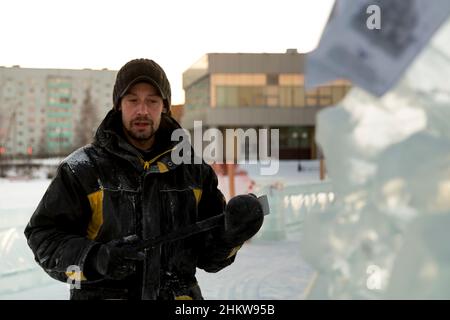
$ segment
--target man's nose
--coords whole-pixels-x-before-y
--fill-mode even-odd
[[[138,106],[137,110],[138,114],[148,114],[148,109],[146,105],[145,101],[140,101],[138,105]]]

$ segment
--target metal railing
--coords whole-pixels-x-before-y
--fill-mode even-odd
[[[304,222],[307,215],[312,212],[323,211],[334,202],[335,196],[331,182],[327,181],[323,182],[311,183],[285,187],[279,186],[267,186],[260,190],[260,194],[267,194],[271,213],[270,215],[266,216],[265,221],[260,231],[256,236],[257,239],[272,240],[280,240],[285,239],[288,232],[293,231],[301,231]]]

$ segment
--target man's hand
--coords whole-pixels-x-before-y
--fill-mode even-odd
[[[239,195],[232,198],[228,203],[225,210],[225,230],[222,232],[221,237],[227,244],[238,245],[243,243],[255,235],[261,227],[264,219],[263,209],[257,198],[254,194],[249,194],[247,195]]]
[[[141,251],[139,251],[134,248],[138,240],[137,236],[132,235],[121,239],[113,240],[105,244],[102,244],[92,250],[95,250],[89,254],[86,263],[88,272],[94,272],[108,279],[121,280],[136,272],[136,261],[143,261],[146,255]]]

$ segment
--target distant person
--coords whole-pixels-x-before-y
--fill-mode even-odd
[[[25,235],[39,265],[53,278],[65,282],[77,276],[81,278],[80,288],[70,288],[70,299],[203,299],[195,275],[197,267],[210,272],[216,272],[233,263],[238,249],[261,228],[263,220],[262,207],[254,195],[242,195],[232,198],[227,204],[219,188],[216,175],[208,164],[175,164],[171,159],[171,152],[178,142],[171,141],[171,133],[181,127],[170,115],[171,91],[169,82],[163,69],[151,59],[136,59],[125,64],[118,72],[113,92],[113,106],[97,129],[93,143],[79,149],[62,161],[54,178],[25,229]],[[143,248],[142,241],[170,234],[225,211],[228,215],[227,228],[215,228],[183,239]]]

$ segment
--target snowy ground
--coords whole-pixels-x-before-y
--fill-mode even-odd
[[[215,299],[262,300],[266,299],[275,300],[281,299],[292,300],[302,299],[305,291],[312,277],[313,271],[301,258],[299,240],[294,238],[289,240],[273,242],[261,241],[252,241],[244,246],[238,253],[235,263],[218,273],[210,274],[198,269],[197,278],[205,299],[211,300]],[[65,300],[69,298],[67,285],[50,279],[46,285],[14,293],[0,295],[0,300]]]
[[[301,299],[314,271],[302,259],[300,249],[301,242],[299,232],[290,232],[285,240],[273,241],[254,239],[247,243],[239,252],[234,264],[218,273],[209,274],[200,270],[196,273],[205,299]],[[50,181],[46,179],[41,179],[24,181],[0,179],[0,299],[63,300],[68,298],[68,285],[50,279],[32,260],[32,255],[23,236],[23,228],[43,195]],[[269,184],[281,182],[286,185],[299,184],[317,180],[318,172],[314,169],[306,169],[302,166],[303,171],[298,171],[298,161],[281,163],[279,175],[270,177],[259,176],[255,167],[244,167],[249,176],[241,175],[236,178],[236,193],[245,193],[250,182],[255,181],[254,186],[259,187]],[[219,177],[219,186],[226,192],[228,177]]]
[[[216,274],[209,274],[199,269],[197,277],[205,299],[271,299],[276,300],[280,299],[291,300],[303,299],[304,293],[312,277],[313,271],[301,258],[299,235],[291,235],[290,239],[282,241],[264,241],[254,240],[247,244],[239,251],[234,264]]]

